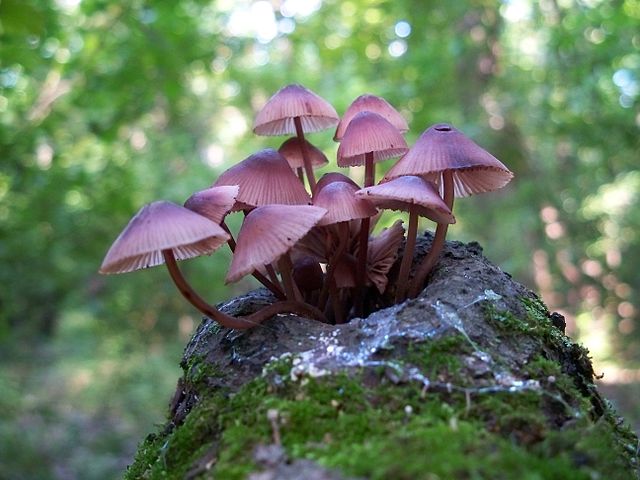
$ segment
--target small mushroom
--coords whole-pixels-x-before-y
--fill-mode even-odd
[[[236,281],[254,270],[277,261],[285,288],[286,295],[290,299],[299,297],[296,292],[292,278],[292,269],[291,260],[288,254],[290,249],[325,215],[326,209],[314,206],[267,205],[258,207],[250,212],[245,218],[238,235],[237,246],[226,279],[227,283]]]
[[[310,203],[309,195],[299,181],[282,155],[275,150],[269,148],[258,151],[222,173],[214,183],[214,187],[225,185],[239,185],[239,190],[236,199],[239,204],[235,206],[234,210],[252,208],[256,206],[271,204],[284,204],[293,205]]]
[[[278,151],[288,162],[291,168],[295,170],[302,183],[304,184],[303,172],[304,164],[304,159],[302,152],[305,148],[308,153],[313,169],[320,168],[328,163],[328,159],[322,151],[306,140],[301,140],[297,137],[292,137],[287,140],[279,147]],[[302,143],[306,144],[303,147]]]
[[[191,195],[184,203],[184,207],[205,217],[217,224],[221,224],[225,216],[232,208],[236,202],[236,198],[239,192],[239,185],[223,185],[225,186],[212,187],[199,191]]]
[[[227,243],[232,253],[235,251],[235,240],[224,219],[225,215],[237,204],[236,199],[239,192],[239,185],[223,185],[211,187],[195,193],[188,198],[184,204],[186,208],[206,217],[218,224],[230,235]],[[256,279],[271,291],[277,298],[281,299],[285,298],[280,286],[272,282],[259,271],[255,271],[253,275]]]
[[[369,187],[375,183],[375,176],[374,163],[390,158],[404,154],[408,149],[406,142],[399,131],[379,114],[372,112],[364,111],[359,113],[350,121],[342,138],[337,154],[339,166],[365,165],[365,175],[364,186]],[[365,281],[369,228],[369,220],[363,219],[359,240],[360,247],[359,251],[357,277],[358,284],[363,290]],[[357,305],[357,311],[361,309]]]
[[[335,266],[340,263],[341,259],[347,248],[349,240],[349,222],[353,220],[369,218],[377,213],[377,209],[366,199],[358,198],[354,195],[359,188],[354,183],[346,181],[334,181],[323,186],[315,195],[313,199],[314,205],[327,209],[327,213],[317,225],[322,226],[337,225],[338,247],[331,253],[328,263],[327,274],[319,302],[319,309],[323,308],[330,290],[334,288],[334,277]],[[335,311],[336,323],[342,323],[342,313]]]
[[[334,137],[334,141],[340,141],[342,138],[350,121],[359,113],[363,111],[367,111],[376,113],[383,117],[401,133],[407,132],[409,128],[407,123],[403,116],[391,105],[384,98],[369,94],[363,94],[354,100],[344,113],[336,129]]]
[[[409,224],[405,249],[398,277],[396,293],[396,304],[404,299],[416,242],[418,217],[423,215],[439,224],[450,224],[456,222],[450,210],[439,195],[434,185],[420,177],[414,176],[402,176],[381,184],[363,189],[357,192],[356,195],[370,200],[378,207],[409,212]]]
[[[304,159],[305,172],[312,192],[315,188],[315,179],[310,157],[307,151],[304,141],[304,134],[334,127],[339,121],[338,114],[330,104],[315,93],[300,85],[292,84],[284,87],[274,94],[255,117],[253,132],[259,135],[273,136],[294,134],[300,139],[301,152]]]

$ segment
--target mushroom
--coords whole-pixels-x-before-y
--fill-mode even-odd
[[[408,131],[408,125],[406,121],[399,112],[384,99],[380,97],[370,94],[363,94],[354,100],[344,113],[336,129],[334,137],[334,141],[340,141],[344,134],[348,125],[355,115],[363,111],[369,111],[379,114],[395,127],[400,133],[404,133]]]
[[[398,277],[396,293],[396,303],[404,300],[409,274],[414,252],[417,233],[418,216],[424,216],[440,224],[450,224],[456,222],[450,210],[439,195],[434,185],[420,177],[414,176],[402,176],[381,184],[359,190],[356,195],[370,200],[378,207],[409,212],[409,223],[407,235],[407,239]]]
[[[357,165],[365,165],[365,174],[364,187],[372,186],[375,182],[374,162],[379,162],[383,160],[404,154],[409,149],[401,133],[383,117],[376,113],[367,111],[359,113],[349,122],[337,152],[337,161],[339,166],[343,167]],[[359,240],[360,247],[358,261],[357,282],[360,287],[364,289],[369,231],[369,220],[363,218]]]
[[[301,151],[304,161],[304,167],[311,191],[315,190],[315,179],[310,157],[304,141],[304,134],[334,127],[339,121],[338,114],[330,104],[315,93],[300,85],[292,84],[282,88],[272,96],[256,116],[253,131],[259,135],[273,136],[295,134],[300,140]]]
[[[487,192],[501,188],[511,180],[513,173],[496,158],[449,124],[443,123],[434,125],[425,131],[410,150],[386,173],[385,180],[405,175],[418,175],[435,182],[441,189],[445,203],[452,211],[454,196],[462,197],[478,193]],[[416,296],[425,279],[437,261],[444,242],[448,226],[446,223],[438,223],[431,249],[419,267],[410,289],[410,297]]]
[[[292,279],[292,264],[288,253],[295,243],[307,233],[326,214],[326,209],[315,206],[266,205],[255,208],[245,218],[238,235],[237,246],[226,279],[227,283],[234,282],[258,268],[276,261],[280,270],[286,294],[289,299],[300,298]]]
[[[284,204],[293,205],[310,203],[309,195],[299,181],[286,160],[279,152],[270,148],[258,151],[222,173],[214,183],[214,187],[225,185],[239,185],[239,191],[236,198],[238,203],[233,210],[252,208],[256,206],[271,204]]]
[[[376,214],[377,210],[370,201],[354,196],[359,187],[344,176],[347,181],[339,180],[324,184],[322,188],[317,191],[313,199],[313,204],[325,208],[328,212],[317,225],[322,226],[337,225],[338,245],[328,260],[327,274],[318,305],[322,310],[330,290],[334,288],[334,276],[335,267],[340,261],[347,248],[349,240],[349,222],[353,220],[367,219]],[[341,313],[336,311],[335,314],[337,323],[341,323],[342,317]]]
[[[184,202],[184,207],[197,213],[207,218],[217,224],[221,224],[225,216],[232,208],[236,202],[236,198],[239,192],[239,185],[225,185],[223,186],[211,187],[194,193]]]
[[[222,173],[216,181],[213,186],[228,185],[239,185],[240,189],[233,209],[247,211],[257,206],[272,204],[310,204],[311,200],[308,194],[282,155],[275,150],[269,148],[258,151]],[[271,265],[267,265],[266,270],[273,285],[279,284],[276,274]]]
[[[334,182],[345,182],[349,183],[358,188],[359,188],[357,184],[350,178],[339,172],[328,172],[319,179],[313,192],[314,197],[320,189],[327,185]]]
[[[186,299],[198,310],[226,327],[238,329],[250,328],[279,313],[296,313],[310,318],[323,319],[321,313],[309,305],[288,301],[274,303],[246,317],[238,318],[222,313],[196,293],[183,276],[177,264],[176,259],[180,260],[211,253],[216,250],[228,240],[229,236],[221,227],[208,219],[185,208],[166,201],[158,201],[144,206],[130,221],[111,246],[106,255],[99,271],[104,274],[124,273],[165,263],[176,286]]]
[[[409,150],[403,136],[395,127],[379,114],[367,111],[363,111],[355,115],[348,125],[340,143],[337,154],[337,160],[338,166],[343,167],[365,165],[365,187],[372,186],[375,182],[374,164],[387,159],[403,155]]]
[[[301,140],[297,137],[292,137],[287,140],[279,147],[278,152],[286,159],[289,164],[296,172],[302,183],[304,184],[303,170],[304,166],[304,158],[301,153],[306,147],[313,169],[319,168],[327,164],[328,160],[322,151],[306,140]]]

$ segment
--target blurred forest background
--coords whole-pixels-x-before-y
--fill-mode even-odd
[[[0,0],[0,478],[106,479],[120,477],[140,441],[162,421],[177,380],[182,349],[201,319],[174,289],[163,267],[119,277],[99,277],[96,270],[114,238],[141,205],[159,198],[181,203],[193,192],[211,185],[219,172],[258,149],[277,145],[285,139],[257,137],[250,132],[254,114],[275,91],[288,83],[301,83],[330,101],[341,114],[355,97],[366,92],[386,97],[410,122],[409,143],[434,122],[449,121],[502,160],[517,175],[505,191],[456,201],[457,224],[449,230],[449,239],[478,240],[491,260],[542,295],[548,306],[566,315],[569,334],[589,347],[604,386],[631,421],[638,421],[639,342],[640,186],[640,0],[469,0],[259,0],[112,1],[108,0]],[[184,263],[187,274],[211,302],[219,302],[251,287],[250,282],[229,287],[222,283],[229,259],[225,251]],[[308,137],[333,159],[336,148],[329,131]]]

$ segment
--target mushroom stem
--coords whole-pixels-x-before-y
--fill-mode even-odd
[[[370,224],[370,218],[361,219],[361,227],[359,235],[359,249],[357,262],[356,281],[355,309],[357,315],[363,315],[365,289],[366,283],[366,272],[368,252],[368,244]],[[367,152],[365,155],[365,171],[364,188],[373,186],[375,175],[373,152]]]
[[[255,270],[252,274],[259,282],[273,293],[278,299],[283,300],[286,298],[283,291],[277,283],[274,283],[268,279],[262,274],[259,271]],[[236,243],[234,238],[224,219],[221,223],[221,227],[228,233],[230,238],[227,242],[231,252],[235,253]]]
[[[224,313],[208,303],[193,290],[182,274],[178,266],[174,255],[171,249],[161,250],[171,277],[176,286],[186,299],[197,309],[202,313],[214,320],[224,327],[238,329],[247,329],[258,325],[267,319],[281,313],[291,313],[325,322],[327,322],[323,314],[315,308],[311,306],[300,302],[290,301],[281,301],[267,306],[252,314],[245,317],[238,318]]]
[[[293,266],[289,254],[286,253],[280,257],[277,262],[279,271],[280,271],[285,290],[286,295],[289,300],[303,301],[302,296],[293,279],[292,274]]]
[[[318,303],[318,307],[320,310],[324,310],[328,297],[331,292],[332,282],[334,282],[334,275],[336,266],[347,247],[349,238],[349,225],[347,221],[338,223],[339,237],[339,243],[337,248],[329,260],[323,286],[321,292]]]
[[[375,181],[375,168],[374,161],[373,152],[369,152],[365,154],[365,169],[364,188],[369,187],[374,185]]]
[[[304,134],[300,117],[294,117],[294,123],[297,137],[299,138],[302,157],[303,157],[304,167],[307,178],[311,192],[315,191],[316,183],[312,166],[309,154],[305,140]]]
[[[334,314],[334,318],[335,324],[343,324],[346,320],[344,316],[343,307],[344,303],[340,301],[340,296],[334,278],[329,286],[331,300]]]
[[[264,266],[266,271],[268,275],[270,280],[275,284],[281,285],[276,272],[273,265],[270,263],[265,265]],[[285,289],[285,293],[286,295],[286,291]]]
[[[431,247],[428,253],[418,268],[410,289],[410,297],[413,298],[417,296],[424,283],[425,280],[437,262],[443,246],[448,228],[448,224],[444,223],[438,223]],[[444,196],[443,200],[451,211],[453,207],[454,193],[453,174],[451,170],[445,170],[443,173],[443,184]]]
[[[396,285],[396,292],[395,303],[399,303],[405,299],[410,270],[412,263],[415,247],[417,233],[418,215],[414,206],[411,206],[409,210],[409,222],[404,252]]]

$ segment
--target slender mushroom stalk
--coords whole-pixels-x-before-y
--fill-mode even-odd
[[[402,259],[396,287],[396,293],[395,302],[399,303],[403,301],[405,297],[405,293],[407,289],[407,285],[414,252],[417,234],[418,216],[416,209],[412,206],[409,210],[409,223],[407,233],[407,239],[405,245],[404,254]]]
[[[301,121],[300,117],[296,116],[294,119],[294,123],[296,131],[296,135],[300,142],[300,148],[304,163],[304,168],[309,184],[310,189],[312,192],[315,190],[316,184],[315,178],[305,139]]]
[[[293,265],[288,252],[279,258],[277,262],[282,279],[286,295],[289,300],[295,300],[301,302],[303,301],[302,296],[293,279],[292,273]]]
[[[318,308],[323,311],[332,288],[335,288],[334,274],[336,266],[347,248],[349,240],[349,228],[348,221],[338,222],[339,238],[338,246],[327,264],[327,270],[323,287],[318,302]]]
[[[203,314],[211,318],[224,327],[236,329],[247,329],[258,325],[267,319],[282,313],[291,313],[325,322],[326,320],[321,312],[310,305],[295,301],[281,301],[265,307],[254,313],[246,317],[237,318],[224,313],[208,303],[199,295],[192,288],[182,274],[178,266],[174,255],[172,249],[166,249],[161,252],[171,277],[178,289],[189,303],[190,303]]]
[[[422,262],[417,271],[410,289],[410,297],[415,298],[418,294],[425,280],[437,261],[443,248],[445,239],[449,224],[445,223],[438,223],[436,229],[430,250]],[[451,170],[447,170],[443,172],[443,179],[444,201],[451,211],[452,210],[454,198],[454,191],[453,174]]]
[[[361,222],[361,229],[359,235],[359,245],[357,271],[356,279],[357,287],[361,292],[355,297],[358,299],[363,295],[366,282],[366,270],[368,243],[370,226],[370,218],[364,218]],[[365,155],[365,171],[364,188],[373,186],[375,177],[375,167],[373,162],[374,158],[373,152],[367,152]]]

